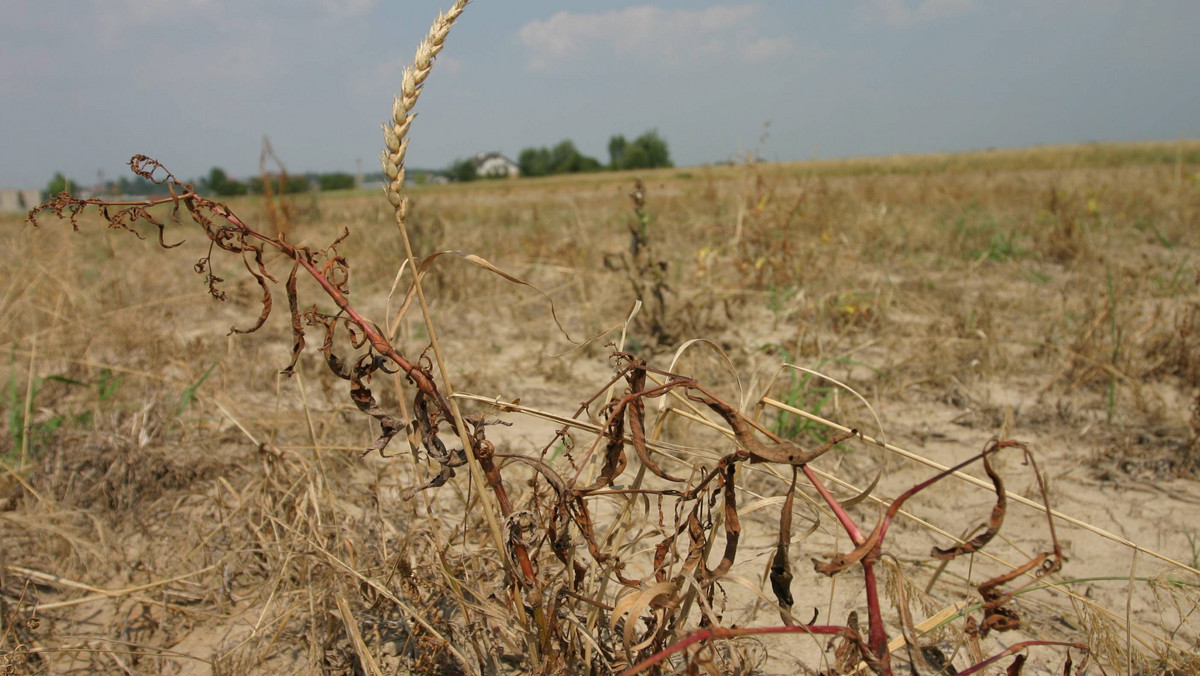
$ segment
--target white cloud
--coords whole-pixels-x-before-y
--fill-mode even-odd
[[[529,52],[528,67],[537,70],[549,69],[564,60],[603,53],[612,59],[631,55],[643,59],[652,59],[661,65],[673,67],[702,54],[730,57],[742,60],[760,60],[790,53],[793,49],[792,38],[763,36],[759,29],[768,22],[761,18],[759,5],[722,5],[696,10],[670,10],[649,6],[641,6],[592,14],[561,11],[544,20],[531,21],[519,30],[518,38]]]
[[[915,3],[905,0],[870,0],[865,7],[865,13],[872,19],[879,20],[892,27],[906,27],[969,11],[976,7],[975,0],[921,0]]]
[[[375,0],[321,0],[320,4],[324,9],[328,13],[341,16],[357,16],[373,9],[375,4]]]

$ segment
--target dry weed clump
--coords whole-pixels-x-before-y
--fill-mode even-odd
[[[1165,335],[1166,315],[1137,307],[1151,284],[1114,266],[1106,292],[1038,304],[1056,329],[1030,339],[1017,310],[1056,274],[1082,286],[1115,240],[1167,246],[1100,207],[1086,219],[1046,201],[1044,176],[999,180],[982,170],[933,174],[888,163],[883,180],[861,181],[853,172],[795,179],[766,166],[736,167],[733,196],[715,181],[646,182],[665,205],[696,204],[696,224],[666,214],[650,222],[641,184],[625,269],[651,323],[624,322],[608,334],[596,315],[628,317],[628,294],[602,295],[604,235],[588,226],[627,217],[623,178],[576,184],[573,199],[555,199],[542,187],[408,195],[403,182],[407,137],[422,84],[465,2],[457,2],[423,41],[384,129],[386,192],[399,241],[328,227],[328,247],[300,244],[294,214],[267,198],[261,230],[235,205],[210,200],[146,155],[131,159],[133,172],[170,188],[170,198],[129,204],[59,195],[40,210],[91,228],[95,213],[118,235],[156,233],[163,249],[178,247],[185,228],[205,235],[195,268],[213,299],[258,298],[258,317],[229,333],[288,333],[281,377],[272,377],[243,339],[230,339],[221,369],[207,369],[206,329],[189,317],[173,351],[148,328],[146,370],[166,364],[209,417],[191,427],[173,390],[129,392],[137,408],[98,408],[92,424],[44,436],[40,453],[5,453],[4,486],[16,496],[0,524],[28,556],[0,561],[1,665],[14,673],[76,670],[189,673],[760,673],[778,659],[809,673],[982,673],[995,665],[1069,673],[1192,668],[1196,636],[1196,566],[1052,509],[1044,454],[1011,438],[1018,416],[977,389],[997,374],[1054,363],[1045,394],[1085,391],[1086,421],[1137,415],[1138,378],[1185,375],[1195,359],[1187,313]],[[969,442],[951,438],[945,463],[886,442],[876,411],[827,372],[894,394],[931,392],[982,428]],[[519,350],[489,311],[505,305],[513,324],[530,321],[532,302],[508,300],[477,275],[498,277],[540,304],[542,287],[554,292],[551,310],[616,341],[569,368]],[[589,387],[565,415],[525,404],[502,388],[549,373]],[[664,367],[631,349],[638,339],[663,343],[704,323],[730,325],[714,341],[685,341]],[[1134,557],[1129,569],[1067,577],[1099,557],[1074,548],[1093,536]],[[320,211],[336,221],[380,222],[380,209],[343,200]],[[224,384],[258,381],[237,403],[196,393],[208,375]],[[464,364],[509,373],[471,378],[500,390],[501,397],[462,392]],[[43,423],[32,402],[38,351],[24,351],[27,421]],[[517,275],[507,271],[505,239],[532,245]],[[1177,306],[1191,287],[1166,279],[1159,300]],[[124,293],[151,305],[166,293],[166,281],[149,291],[132,284]],[[742,383],[741,375],[768,359],[777,375]],[[142,326],[173,311],[170,302],[138,311]],[[173,456],[167,438],[195,446],[202,459]],[[333,377],[312,370],[303,353],[314,346]],[[823,375],[791,364],[800,354],[822,363]],[[407,261],[397,270],[370,253],[381,249]],[[449,249],[461,236],[490,257]],[[1170,222],[1156,227],[1169,243],[1185,234]],[[1167,361],[1149,362],[1150,345],[1166,345]],[[127,245],[109,238],[105,267]],[[1114,581],[1128,595],[1113,601],[1103,584]],[[97,364],[83,358],[78,376],[90,380]],[[1095,192],[1126,211],[1137,202]],[[1144,578],[1149,560],[1169,572]],[[286,322],[271,319],[282,295]],[[1064,179],[1063,195],[1084,194]]]
[[[657,247],[651,246],[650,227],[653,219],[646,209],[646,188],[641,179],[637,179],[629,196],[632,202],[635,219],[629,222],[628,227],[630,238],[628,249],[617,256],[606,256],[605,264],[608,268],[625,272],[635,299],[642,305],[644,310],[635,317],[635,327],[640,329],[639,333],[648,334],[658,346],[672,343],[673,330],[668,327],[667,296],[671,290],[667,283],[668,265],[656,252]]]

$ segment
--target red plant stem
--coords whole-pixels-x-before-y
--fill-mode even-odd
[[[822,496],[841,524],[856,547],[866,542],[866,537],[834,496],[826,488],[812,469],[807,464],[801,467],[810,482]]]
[[[877,525],[878,535],[875,545],[860,562],[863,568],[867,598],[869,627],[868,648],[878,660],[880,673],[891,675],[890,656],[878,593],[878,585],[874,567],[879,558],[882,543],[892,520],[907,499],[948,475],[984,457],[990,452],[995,452],[998,447],[986,449],[981,453],[912,487],[893,500]],[[866,542],[862,535],[853,523],[837,501],[817,479],[806,465],[805,473],[838,517],[856,545]]]
[[[864,583],[866,590],[868,613],[868,647],[878,662],[881,674],[885,676],[891,676],[890,653],[886,631],[883,624],[882,613],[878,591],[878,586],[874,568],[875,563],[879,554],[879,544],[875,549],[860,562],[864,572]]]
[[[672,655],[698,642],[713,639],[725,639],[748,635],[795,633],[831,635],[845,635],[852,632],[848,627],[832,625],[796,625],[790,626],[743,628],[714,627],[700,630],[658,652],[621,673],[619,676],[633,676],[660,663]]]
[[[886,630],[884,626],[874,565],[880,554],[880,544],[876,543],[875,547],[860,563],[863,568],[868,614],[868,648],[878,661],[880,672],[886,676],[892,675]],[[801,468],[811,483],[821,495],[840,522],[855,546],[861,545],[866,541],[866,537],[838,501],[828,490],[808,464]]]

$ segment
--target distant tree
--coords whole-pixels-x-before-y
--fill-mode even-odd
[[[521,177],[535,177],[548,175],[550,172],[550,154],[548,149],[544,147],[540,148],[529,147],[522,150],[517,158]]]
[[[222,194],[222,190],[227,181],[229,180],[224,170],[218,167],[212,167],[205,181],[205,189],[216,194]]]
[[[596,159],[581,154],[571,140],[563,140],[550,150],[551,173],[575,173],[599,170],[602,166]]]
[[[572,173],[579,172],[582,156],[575,146],[573,142],[569,140],[563,140],[554,146],[550,152],[550,161],[551,173]]]
[[[626,142],[623,136],[615,136],[610,139],[609,147],[610,157],[610,168],[617,169],[640,169],[666,167],[673,166],[666,141],[660,137],[654,129],[643,134],[631,142]]]
[[[472,158],[460,159],[452,163],[445,173],[451,180],[461,182],[467,182],[476,180],[477,176],[477,168]]]
[[[666,141],[659,136],[656,130],[651,130],[638,137],[633,143],[645,149],[649,159],[649,168],[672,167],[673,165],[670,159],[669,150]]]
[[[650,168],[650,158],[646,148],[636,143],[629,146],[624,153],[621,169],[641,169]]]
[[[286,194],[293,194],[306,192],[309,188],[309,181],[307,177],[302,175],[300,176],[288,175],[286,184],[283,187],[282,192]],[[247,180],[247,186],[249,194],[264,194],[264,184],[262,176],[254,176]],[[272,182],[272,189],[273,193],[279,193],[279,176],[275,175],[268,176]]]
[[[247,187],[245,183],[229,178],[223,169],[214,166],[210,171],[208,176],[202,183],[202,190],[209,192],[222,197],[244,195],[247,193]]]
[[[537,148],[531,147],[523,149],[518,156],[518,164],[521,177],[532,177],[566,173],[573,173],[597,171],[604,167],[600,162],[579,152],[572,140],[565,139],[551,148],[543,147]]]
[[[616,135],[611,137],[608,146],[610,161],[609,168],[615,170],[623,167],[625,153],[628,143],[623,135]]]
[[[63,192],[76,192],[78,189],[78,184],[74,181],[66,177],[60,172],[56,172],[47,187],[47,191],[51,197]]]
[[[319,175],[318,183],[321,191],[352,189],[355,185],[355,179],[353,175],[343,172],[332,172]]]

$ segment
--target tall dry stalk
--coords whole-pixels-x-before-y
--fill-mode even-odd
[[[438,343],[435,327],[420,279],[420,268],[414,254],[406,223],[409,210],[409,199],[404,193],[405,175],[404,160],[409,140],[408,134],[415,117],[414,108],[437,55],[443,48],[451,28],[468,4],[467,0],[458,0],[446,13],[439,13],[428,34],[417,49],[412,66],[406,68],[402,74],[401,94],[394,99],[391,123],[383,126],[385,149],[381,155],[381,164],[389,180],[384,189],[389,201],[395,209],[395,217],[404,246],[408,268],[413,276],[413,286],[420,305],[455,427],[465,450],[478,447],[464,421],[457,402],[452,396],[454,391],[449,372]],[[491,457],[481,458],[469,450],[466,454],[473,484],[484,502],[484,514],[492,540],[498,551],[505,551],[505,539],[497,517],[498,512],[507,519],[513,511]],[[511,571],[513,579],[530,585],[537,578],[529,555],[523,543],[515,543],[515,557],[521,571]],[[522,624],[528,626],[519,584],[512,588],[517,600],[514,606]],[[545,635],[546,622],[539,607],[534,609],[538,635]],[[537,641],[528,641],[528,649],[535,664],[540,662]],[[489,483],[497,503],[487,498]]]

